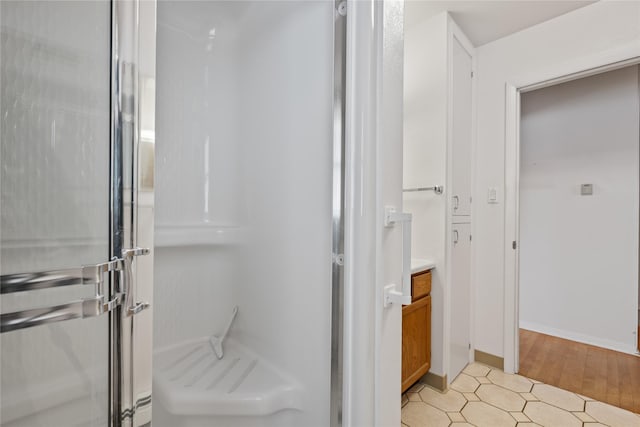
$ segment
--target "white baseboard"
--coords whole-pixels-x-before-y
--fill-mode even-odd
[[[532,322],[520,320],[519,325],[520,328],[573,341],[579,342],[624,353],[633,354],[637,354],[637,350],[634,345],[615,341],[612,341],[588,335],[566,330],[558,329]]]

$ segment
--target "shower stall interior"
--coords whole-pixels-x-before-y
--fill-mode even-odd
[[[334,252],[341,237],[345,6],[328,0],[272,1],[99,1],[0,1],[1,41],[1,187],[0,272],[2,276],[1,317],[0,425],[7,426],[143,426],[152,421],[154,427],[207,426],[326,426],[336,424],[340,386],[336,372],[340,301],[332,291],[342,267]]]
[[[212,425],[239,426],[329,426],[331,328],[334,20],[333,1],[287,1],[189,2],[158,2],[155,218],[154,361],[154,425],[171,427]]]

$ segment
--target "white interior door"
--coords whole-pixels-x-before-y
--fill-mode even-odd
[[[402,276],[402,224],[384,227],[384,206],[394,206],[399,213],[402,209],[402,157],[403,53],[404,41],[403,24],[404,2],[350,2],[348,9],[348,37],[351,53],[347,58],[347,87],[346,190],[345,289],[344,426],[396,426],[400,424],[401,410],[401,343],[402,333],[401,304],[394,303],[384,308],[383,299],[384,286],[395,284],[395,290],[401,290]]]
[[[470,291],[471,223],[452,224],[451,259],[450,324],[449,355],[449,380],[453,381],[470,360],[470,310],[471,306]]]
[[[377,101],[379,110],[378,137],[378,189],[380,196],[378,211],[382,214],[387,206],[394,206],[398,212],[402,210],[403,159],[402,142],[403,120],[403,76],[404,50],[404,4],[400,2],[384,2],[381,13],[381,29],[383,37],[377,60],[381,62],[382,74],[379,78],[379,92],[381,96]],[[404,258],[410,258],[410,250],[404,251],[403,235],[407,224],[396,223],[393,228],[386,228],[379,221],[378,225],[381,232],[380,265],[380,272],[377,292],[378,342],[376,350],[378,357],[376,394],[376,426],[391,426],[400,424],[401,405],[402,304],[397,302],[385,307],[382,301],[384,287],[394,283],[398,292],[402,292]]]
[[[469,216],[471,212],[471,160],[472,118],[472,58],[456,38],[452,37],[452,113],[452,137],[451,141],[452,159],[452,215],[457,216]]]

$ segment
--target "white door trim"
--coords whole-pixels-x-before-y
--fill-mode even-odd
[[[520,147],[520,95],[525,92],[613,70],[640,63],[640,42],[634,42],[619,47],[552,66],[548,69],[535,71],[506,83],[505,92],[505,193],[504,293],[504,372],[513,373],[518,372],[519,352],[519,249],[512,249],[513,242],[519,242],[519,209]]]

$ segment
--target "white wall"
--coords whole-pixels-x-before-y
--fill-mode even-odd
[[[443,13],[428,20],[414,25],[405,31],[404,100],[404,135],[403,188],[437,185],[444,185],[446,181],[447,147],[447,14]],[[445,374],[444,359],[444,292],[446,267],[445,263],[446,195],[437,195],[432,192],[403,193],[403,210],[413,214],[412,233],[412,257],[434,260],[436,267],[432,274],[432,356],[430,372],[440,375]],[[406,2],[405,15],[411,14],[416,3]]]
[[[476,258],[474,267],[476,290],[475,336],[477,349],[503,357],[504,299],[504,228],[505,222],[504,201],[500,193],[499,204],[486,204],[487,187],[497,187],[503,194],[505,181],[505,83],[534,72],[543,72],[572,60],[579,60],[633,43],[640,47],[640,2],[598,2],[513,35],[480,47],[477,51],[478,81],[477,130],[475,204],[476,225],[474,238]]]
[[[634,351],[637,308],[636,296],[638,281],[638,153],[640,120],[638,82],[638,66],[633,66],[523,94],[521,100],[520,239],[520,327],[624,351]],[[592,183],[594,189],[593,196],[580,196],[581,183]]]

